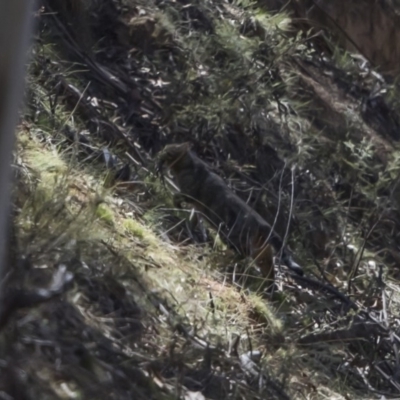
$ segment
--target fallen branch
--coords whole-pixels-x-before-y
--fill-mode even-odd
[[[340,329],[332,331],[313,334],[308,335],[298,340],[298,343],[303,345],[310,344],[314,344],[318,342],[328,342],[351,341],[364,339],[365,340],[372,335],[376,336],[382,333],[379,326],[373,323],[361,322],[357,323],[353,323],[349,328],[345,329]]]
[[[296,281],[300,283],[304,284],[313,289],[319,291],[323,292],[327,292],[335,296],[354,310],[358,310],[359,308],[351,299],[334,287],[332,285],[323,283],[323,282],[304,276],[296,275],[298,274],[289,273],[290,277]]]

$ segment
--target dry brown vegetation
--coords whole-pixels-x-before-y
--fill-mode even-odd
[[[31,308],[24,301],[1,324],[0,397],[19,399],[303,399],[399,398],[399,285],[399,118],[398,87],[383,80],[367,63],[314,35],[315,31],[297,32],[288,13],[267,13],[262,1],[226,0],[46,0],[37,14],[37,32],[27,78],[26,106],[22,112],[14,164],[16,179],[14,200],[16,234],[12,243],[12,268],[6,284],[28,299],[49,286],[49,301]],[[226,179],[236,193],[250,203],[290,244],[306,273],[304,278],[290,274],[286,269],[276,267],[279,291],[272,301],[262,292],[260,273],[249,260],[241,260],[210,231],[205,241],[185,223],[190,213],[173,209],[168,179],[165,186],[155,172],[154,157],[168,143],[191,141],[197,154]],[[53,285],[65,267],[62,285]]]

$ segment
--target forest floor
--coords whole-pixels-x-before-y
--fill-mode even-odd
[[[2,330],[0,366],[0,398],[9,399],[351,399],[400,398],[399,262],[398,234],[400,225],[399,146],[400,110],[397,85],[388,83],[359,56],[348,54],[335,47],[326,35],[299,31],[288,13],[270,14],[259,3],[248,0],[78,0],[45,2],[36,15],[37,30],[27,73],[26,107],[21,111],[14,165],[17,179],[14,191],[18,284],[26,290],[48,287],[57,268],[64,266],[74,277],[59,296],[39,305],[16,311]],[[205,243],[186,224],[192,210],[174,210],[171,187],[155,171],[156,154],[167,144],[191,141],[194,151],[228,182],[230,186],[284,236],[305,272],[305,279],[296,278],[283,267],[276,266],[278,291],[272,300],[261,289],[261,275],[251,261],[238,257],[211,230]],[[114,181],[118,171],[129,172],[128,179]]]

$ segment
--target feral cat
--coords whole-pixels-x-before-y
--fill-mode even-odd
[[[281,238],[272,231],[271,227],[262,217],[231,190],[220,176],[211,171],[210,167],[193,153],[189,143],[167,145],[159,155],[159,169],[165,164],[171,172],[180,191],[174,198],[174,202],[178,207],[184,201],[193,205],[195,209],[209,221],[214,228],[218,230],[222,237],[232,245],[242,254],[253,258],[267,281],[272,284],[274,280],[273,250],[280,252],[283,263],[299,275],[303,275],[303,270],[293,259],[288,249],[284,248]]]

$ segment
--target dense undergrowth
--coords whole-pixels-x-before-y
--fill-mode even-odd
[[[38,29],[28,72],[27,104],[21,115],[15,161],[17,181],[14,192],[17,231],[15,284],[26,288],[47,286],[57,266],[64,265],[75,277],[63,295],[37,307],[16,312],[3,330],[0,389],[11,398],[153,399],[224,399],[354,398],[398,397],[399,293],[398,286],[399,170],[397,90],[357,58],[327,44],[326,54],[313,46],[313,32],[295,32],[288,14],[268,14],[257,1],[222,1],[59,0],[45,2],[37,17]],[[278,268],[278,293],[272,301],[259,290],[259,273],[250,261],[240,259],[211,234],[202,244],[185,222],[190,213],[173,209],[169,188],[155,173],[154,158],[166,143],[192,141],[195,151],[229,182],[232,188],[269,221],[276,221],[276,231],[287,239],[307,274],[303,281]],[[127,178],[113,182],[118,171]]]

